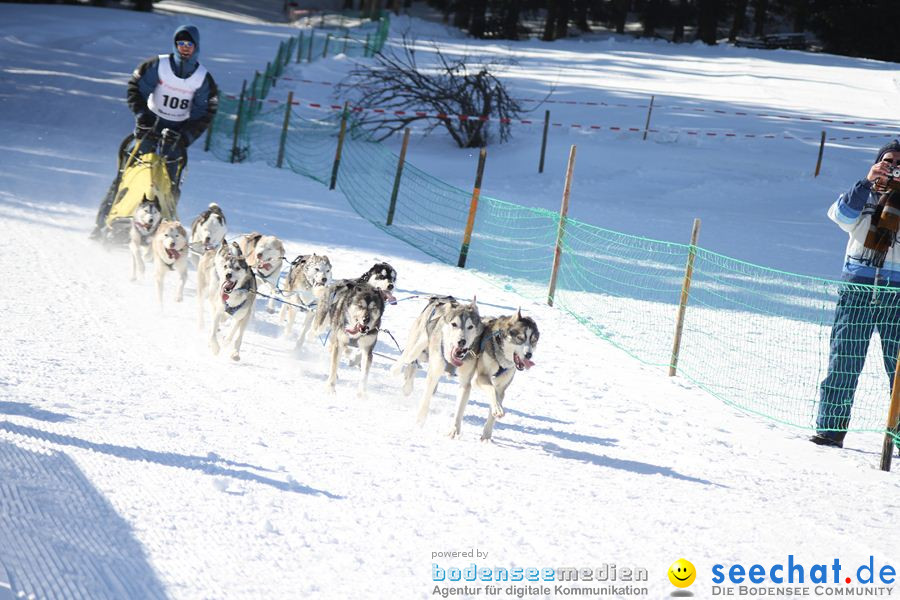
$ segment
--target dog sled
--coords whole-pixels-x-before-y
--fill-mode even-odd
[[[187,154],[183,149],[173,158],[167,157],[167,152],[175,142],[171,142],[158,133],[151,131],[139,138],[130,133],[120,145],[118,153],[118,166],[116,179],[111,186],[104,202],[110,206],[104,222],[102,239],[108,243],[123,244],[128,242],[134,213],[144,198],[150,200],[157,199],[163,219],[177,220],[177,205],[180,194],[178,185],[187,162]],[[149,141],[152,150],[140,153],[138,148],[147,147]],[[174,180],[169,174],[174,173]]]

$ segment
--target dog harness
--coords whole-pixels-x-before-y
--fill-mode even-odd
[[[486,345],[490,341],[494,342],[496,348],[496,340],[502,336],[501,332],[497,331],[488,336],[483,336],[480,344],[479,353],[483,353]],[[510,367],[504,367],[500,366],[500,367],[496,373],[494,373],[493,377],[498,377],[507,371]],[[499,366],[499,359],[498,364]]]
[[[223,292],[222,296],[224,307],[224,311],[230,316],[232,316],[246,304],[249,297],[249,293],[245,298],[243,302],[238,305],[233,307],[227,304],[227,301],[231,293],[233,293],[236,291],[249,291],[249,287],[242,287],[227,293]]]
[[[160,54],[158,64],[158,84],[147,100],[147,106],[156,115],[169,121],[182,122],[189,119],[194,95],[203,83],[208,71],[200,64],[194,73],[186,79],[178,78],[172,70],[168,54]]]

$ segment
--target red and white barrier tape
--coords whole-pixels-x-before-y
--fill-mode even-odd
[[[442,113],[430,113],[422,111],[410,111],[375,108],[367,109],[352,106],[351,111],[358,114],[367,113],[395,116],[411,116],[444,120],[451,119],[462,121],[477,120],[485,122],[494,121],[508,124],[539,125],[544,121],[524,119],[501,119],[477,115],[453,115]],[[678,132],[691,136],[755,139],[776,139],[814,141],[820,140],[820,136],[801,136],[789,134],[759,133],[746,133],[722,131],[707,131],[679,128],[668,128],[664,130],[649,128],[647,133]],[[606,130],[613,132],[644,132],[643,128],[625,126],[569,124],[550,122],[550,127],[594,131]],[[291,105],[322,110],[337,111],[344,110],[342,105],[293,100]],[[882,134],[828,137],[826,141],[840,141],[886,137],[892,137],[897,133],[882,133]],[[282,105],[287,102],[283,100],[267,99],[258,101],[269,104]],[[235,95],[225,94],[229,99],[239,99]],[[248,97],[247,101],[257,101],[255,97]]]
[[[708,113],[725,116],[734,116],[778,119],[822,123],[834,125],[852,125],[873,128],[897,128],[895,126],[864,121],[821,118],[773,113],[744,111],[729,111],[718,109],[712,109],[674,104],[670,105],[660,104],[654,104],[654,110],[688,111],[686,112]],[[517,100],[523,102],[542,102],[547,104],[576,105],[599,107],[632,108],[649,109],[649,103],[635,104],[616,102],[541,99],[537,98],[518,98]],[[332,87],[337,86],[335,82],[320,81],[283,76],[279,79]]]

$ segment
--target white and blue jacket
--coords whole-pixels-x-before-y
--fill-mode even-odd
[[[849,234],[842,276],[843,280],[855,283],[874,284],[876,268],[861,259],[865,250],[864,244],[879,197],[872,189],[872,181],[860,180],[847,192],[842,194],[828,210],[828,217]],[[900,253],[895,239],[894,243],[889,249],[883,266],[879,271],[879,285],[886,285],[900,287]]]

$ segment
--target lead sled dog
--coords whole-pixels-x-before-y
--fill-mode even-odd
[[[458,369],[459,386],[457,409],[450,437],[459,436],[462,421],[473,383],[489,395],[490,410],[481,436],[481,440],[490,440],[495,420],[504,416],[503,404],[506,392],[517,371],[525,371],[535,365],[531,359],[539,339],[538,327],[533,319],[522,316],[520,308],[514,315],[488,319],[483,322],[483,329],[475,344],[474,352],[467,355]]]
[[[402,376],[404,381],[403,390],[404,396],[412,393],[418,361],[427,362],[427,373],[424,392],[417,415],[417,421],[421,426],[427,417],[430,403],[440,378],[444,372],[454,373],[456,369],[464,365],[464,360],[472,351],[475,343],[482,331],[482,324],[475,298],[471,303],[463,304],[452,296],[436,296],[431,298],[416,320],[410,332],[404,351],[392,370],[393,374]]]

